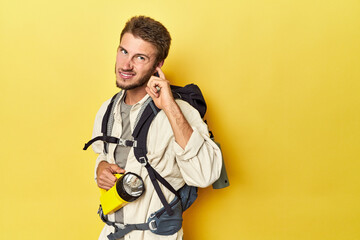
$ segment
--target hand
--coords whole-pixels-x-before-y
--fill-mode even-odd
[[[113,187],[117,180],[117,179],[114,175],[114,174],[119,173],[123,173],[126,171],[125,170],[121,168],[116,164],[111,164],[105,161],[103,161],[99,163],[97,170],[97,186],[103,189],[108,190],[112,187]]]
[[[160,67],[157,67],[156,69],[157,73],[158,71],[159,77],[153,76],[149,79],[146,89],[146,91],[150,96],[153,100],[155,104],[158,108],[163,110],[165,111],[172,108],[173,107],[175,103],[176,104],[171,91],[170,84],[168,80],[166,80],[165,76]]]
[[[172,94],[169,81],[167,81],[164,74],[158,66],[156,69],[159,74],[159,77],[153,76],[150,79],[147,85],[146,90],[153,100],[156,106],[164,111],[169,121],[172,128],[174,134],[175,140],[184,150],[193,132],[193,130],[181,111],[181,110],[175,101]]]

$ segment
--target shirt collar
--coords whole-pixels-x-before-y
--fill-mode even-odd
[[[118,113],[120,109],[121,100],[126,96],[126,90],[122,90],[119,92],[120,96],[117,100],[115,104],[114,113],[114,115],[118,114]],[[133,108],[138,105],[142,106],[145,102],[146,104],[149,97],[150,99],[150,97],[147,93],[141,100],[132,106],[132,108]]]

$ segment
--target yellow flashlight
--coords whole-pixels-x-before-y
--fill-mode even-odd
[[[107,191],[100,188],[101,197],[100,195],[100,201],[103,211],[104,215],[115,212],[121,208],[128,203],[136,200],[142,195],[145,190],[144,183],[141,177],[133,173],[129,172],[125,174],[114,174],[118,179],[113,187]]]

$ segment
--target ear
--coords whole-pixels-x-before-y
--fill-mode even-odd
[[[163,60],[159,62],[156,66],[154,70],[154,73],[152,74],[156,74],[157,72],[156,69],[157,67],[161,68],[163,66],[164,62],[164,60]],[[158,75],[154,75],[156,76]]]
[[[163,66],[164,62],[164,60],[162,60],[162,61],[158,63],[157,67],[161,68]]]

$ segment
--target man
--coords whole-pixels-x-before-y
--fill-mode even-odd
[[[126,24],[121,34],[116,60],[115,70],[117,86],[122,89],[120,97],[114,104],[114,121],[111,136],[132,140],[131,134],[135,127],[138,115],[141,115],[141,109],[152,99],[160,111],[150,125],[147,141],[147,157],[151,166],[177,190],[181,188],[185,183],[191,186],[206,187],[210,185],[219,177],[221,168],[221,153],[218,147],[209,138],[207,126],[200,117],[199,112],[183,100],[174,100],[169,83],[161,69],[170,47],[171,38],[166,28],[160,23],[148,17],[141,16],[131,18]],[[104,146],[102,142],[94,142],[93,149],[99,155],[96,161],[96,180],[99,187],[108,190],[114,185],[117,179],[113,174],[118,173],[132,172],[141,176],[144,181],[146,191],[139,199],[126,205],[114,214],[108,214],[109,220],[122,224],[130,224],[145,223],[151,214],[163,207],[161,202],[155,191],[144,167],[137,161],[131,148],[109,143],[108,154],[104,153]],[[123,237],[127,239],[158,239],[160,236],[148,231],[135,230]],[[100,136],[102,119],[110,100],[107,100],[101,107],[96,116],[93,133],[93,137]],[[106,239],[107,235],[114,231],[113,227],[106,225],[98,239]],[[165,188],[161,189],[168,203],[174,199],[174,194]],[[167,237],[167,239],[182,239],[183,234],[182,229],[176,233]]]

